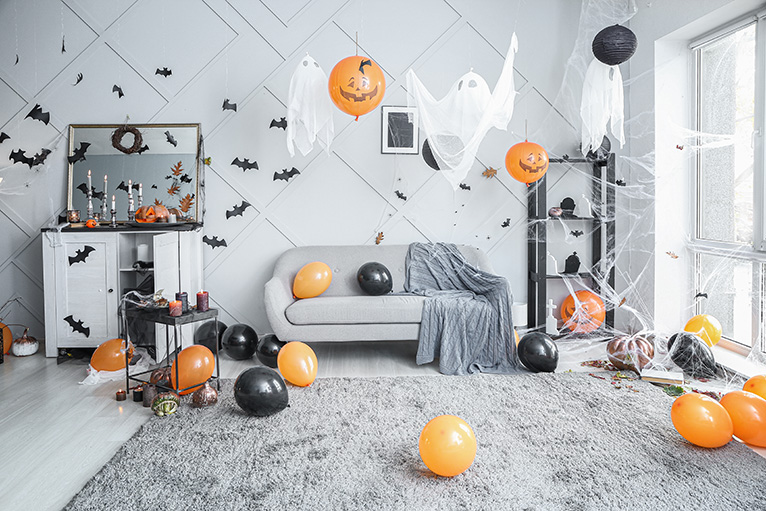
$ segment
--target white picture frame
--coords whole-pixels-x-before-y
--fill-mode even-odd
[[[395,106],[386,105],[381,108],[382,115],[381,136],[381,154],[419,154],[420,149],[419,142],[419,119],[417,107]]]

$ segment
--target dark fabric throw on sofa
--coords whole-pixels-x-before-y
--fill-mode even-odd
[[[513,333],[511,309],[512,298],[509,284],[504,277],[479,270],[468,263],[454,244],[440,243],[433,244],[411,243],[407,255],[404,291],[425,296],[420,330],[418,351],[416,360],[418,364],[427,364],[439,356],[439,367],[442,374],[461,375],[478,372],[499,373],[514,373],[519,368]]]

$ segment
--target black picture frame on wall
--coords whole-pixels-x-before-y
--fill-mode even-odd
[[[381,107],[382,117],[381,144],[381,154],[411,154],[415,155],[419,154],[419,122],[418,111],[416,107],[394,106],[388,106]]]

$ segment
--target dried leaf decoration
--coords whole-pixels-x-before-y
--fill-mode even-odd
[[[497,170],[492,167],[488,167],[482,174],[484,177],[489,178],[495,177],[497,174]]]
[[[192,195],[188,194],[180,201],[179,205],[179,209],[184,213],[188,213],[188,212],[190,208],[194,203],[194,199]]]
[[[178,184],[174,183],[168,190],[168,194],[172,196],[179,192],[180,188],[180,187]]]
[[[163,202],[156,198],[154,200],[154,205],[160,206],[164,206]]]
[[[379,232],[376,236],[375,240],[375,244],[378,245],[379,245],[384,238],[384,236],[383,232]]]
[[[180,160],[177,164],[171,167],[172,172],[174,176],[178,176],[183,172],[182,163]]]
[[[668,251],[665,253],[673,259],[678,259],[679,257],[678,255],[671,251]]]

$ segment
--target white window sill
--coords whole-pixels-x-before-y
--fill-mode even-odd
[[[725,348],[716,345],[711,348],[717,362],[722,365],[739,373],[749,378],[759,374],[766,374],[766,366],[762,365],[747,358],[746,356]]]

